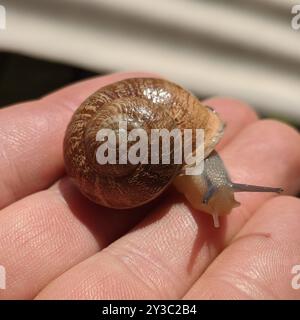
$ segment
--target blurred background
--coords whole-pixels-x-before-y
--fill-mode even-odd
[[[300,1],[284,0],[156,0],[150,1],[138,0],[0,0],[0,4],[6,8],[6,30],[0,30],[0,105],[4,106],[16,102],[36,98],[64,85],[98,74],[104,74],[119,71],[147,71],[159,73],[165,77],[193,91],[200,99],[214,95],[230,96],[242,99],[253,105],[262,115],[280,118],[298,126],[300,125],[300,31],[292,28],[292,19],[297,15],[292,13],[292,7]]]

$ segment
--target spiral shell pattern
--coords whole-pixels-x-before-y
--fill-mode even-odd
[[[217,114],[211,109],[201,104],[198,99],[189,92],[177,85],[164,79],[148,78],[129,78],[101,88],[85,100],[75,112],[67,128],[64,140],[64,156],[66,171],[83,194],[96,203],[109,207],[121,209],[139,206],[152,200],[162,193],[179,173],[184,165],[172,163],[168,164],[141,164],[99,164],[96,159],[96,153],[101,142],[96,139],[97,132],[102,128],[110,128],[119,136],[119,120],[126,121],[128,131],[134,128],[142,128],[148,133],[153,129],[193,129],[202,128],[205,132],[205,156],[209,155],[222,136],[224,126]],[[148,149],[152,143],[149,139]]]

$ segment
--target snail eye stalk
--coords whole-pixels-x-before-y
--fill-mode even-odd
[[[264,192],[277,193],[279,194],[283,192],[284,190],[281,188],[268,187],[262,186],[250,185],[246,184],[232,183],[232,187],[235,193],[236,192]]]

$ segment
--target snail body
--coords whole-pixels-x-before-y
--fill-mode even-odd
[[[87,98],[75,112],[67,128],[64,140],[64,156],[66,171],[83,194],[91,200],[103,206],[119,209],[132,208],[142,205],[159,196],[172,182],[178,191],[184,194],[194,208],[211,214],[214,218],[214,224],[218,227],[218,216],[230,213],[233,208],[239,205],[234,198],[234,192],[240,191],[271,192],[280,192],[279,188],[258,187],[232,183],[221,159],[214,149],[222,137],[224,130],[224,124],[216,112],[200,103],[198,99],[189,92],[177,85],[164,79],[148,78],[131,78],[114,83],[102,88]],[[194,131],[199,128],[204,130],[204,171],[199,175],[182,175],[183,170],[187,164],[172,161],[168,164],[159,163],[155,164],[147,163],[121,163],[120,153],[121,145],[117,143],[116,148],[117,160],[115,164],[108,163],[100,164],[97,160],[97,153],[103,141],[96,138],[100,128],[107,128],[111,130],[120,138],[122,134],[119,127],[120,120],[126,122],[126,129],[129,133],[133,129],[143,129],[148,135],[152,129],[165,129],[169,130],[178,129],[182,132],[186,129],[192,129],[192,152],[196,152],[195,136]],[[146,147],[151,148],[151,140]],[[170,148],[175,148],[173,143]]]

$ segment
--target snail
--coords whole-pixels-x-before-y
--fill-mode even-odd
[[[74,113],[66,131],[63,146],[66,171],[80,191],[88,198],[96,203],[107,207],[119,209],[133,208],[147,203],[156,198],[167,188],[173,184],[178,191],[183,194],[193,208],[212,215],[215,227],[219,227],[219,217],[230,213],[232,209],[240,205],[234,198],[234,192],[272,192],[279,193],[283,190],[279,188],[256,186],[232,182],[221,158],[214,149],[223,136],[225,126],[218,113],[211,108],[204,105],[192,94],[178,85],[164,79],[152,78],[130,78],[109,85],[98,90],[84,101]],[[113,163],[99,163],[96,156],[100,146],[105,142],[97,137],[100,128],[109,128],[119,139],[122,133],[118,125],[121,121],[126,121],[128,131],[139,128],[148,133],[153,129],[166,129],[171,130],[177,127],[182,133],[184,129],[193,129],[192,142],[193,148],[196,148],[194,131],[199,128],[204,130],[204,171],[198,175],[182,175],[183,169],[188,165],[184,162],[164,164],[160,162],[155,164],[147,163],[122,163],[120,153],[121,145],[117,143],[116,147],[117,161]],[[134,145],[133,141],[127,141],[130,145]],[[147,147],[151,146],[151,140]],[[174,148],[174,142],[171,147]]]

